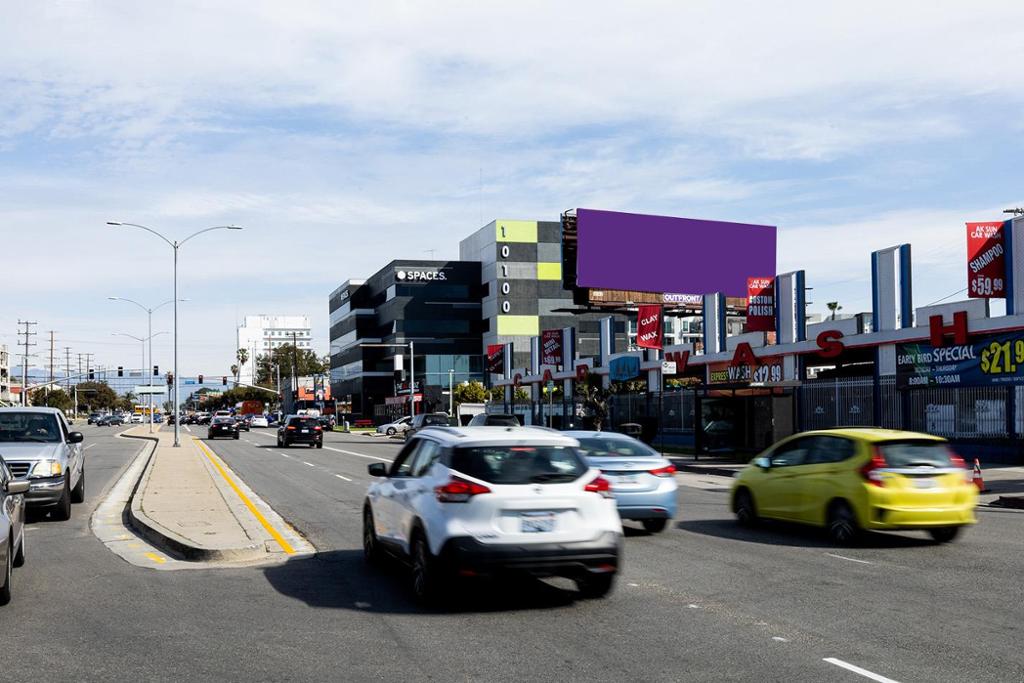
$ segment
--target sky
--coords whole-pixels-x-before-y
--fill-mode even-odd
[[[51,329],[59,352],[92,353],[97,365],[139,365],[139,343],[113,333],[147,334],[144,312],[107,296],[130,297],[150,306],[171,299],[172,251],[164,242],[141,230],[106,226],[108,220],[145,224],[176,240],[208,226],[234,224],[245,230],[206,233],[180,248],[179,276],[181,374],[226,375],[235,353],[235,326],[246,313],[310,314],[320,353],[328,352],[327,295],[344,280],[368,276],[394,258],[458,258],[458,240],[495,218],[556,220],[564,209],[582,207],[778,225],[778,272],[806,269],[812,312],[835,300],[849,313],[870,310],[869,252],[908,241],[914,246],[915,306],[931,303],[966,287],[965,221],[1002,219],[1002,209],[1024,203],[1019,164],[1024,116],[1024,5],[1018,2],[635,2],[314,2],[298,0],[152,3],[67,0],[25,3],[4,0],[0,28],[0,342],[14,349],[18,319],[38,321],[35,366],[47,362]],[[171,366],[170,334],[154,338],[154,363]],[[171,331],[170,306],[154,314],[153,332]],[[728,254],[692,254],[679,245],[680,268],[690,259],[728,259]]]

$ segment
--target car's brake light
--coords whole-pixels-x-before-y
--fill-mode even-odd
[[[672,477],[676,472],[676,467],[671,464],[667,465],[667,466],[649,471],[649,473],[659,477]]]
[[[594,492],[606,498],[612,498],[611,486],[609,481],[603,477],[599,476],[584,486],[584,490],[587,492]]]
[[[314,426],[314,431],[322,431],[322,427],[318,426],[316,426],[315,428]]]
[[[469,501],[471,497],[481,494],[491,493],[490,489],[483,485],[453,476],[446,484],[435,487],[435,494],[438,501],[445,503],[463,503]]]
[[[297,428],[294,426],[287,426],[286,429],[289,430],[294,430]]]
[[[887,466],[887,462],[879,450],[876,447],[873,452],[872,458],[860,471],[869,484],[881,487],[884,487],[884,478],[879,470],[883,469]]]
[[[969,468],[965,460],[955,453],[950,452],[950,459],[952,466],[962,469],[965,481],[966,483],[974,483],[973,469]]]

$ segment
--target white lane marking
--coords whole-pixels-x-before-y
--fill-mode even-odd
[[[188,425],[184,425],[185,428],[187,432],[192,433],[192,431]]]
[[[303,461],[304,464],[311,467],[315,467],[315,464],[305,461]]]
[[[342,475],[338,474],[334,474],[335,477],[342,479],[349,482],[353,481],[352,479]]]
[[[279,453],[279,455],[284,456],[282,457],[289,458],[290,460],[291,456],[290,455],[283,453]]]
[[[776,636],[772,637],[772,640],[778,642],[788,642],[788,639],[787,639],[783,637]]]
[[[85,446],[83,450],[87,450],[90,448],[91,448],[97,444],[93,443],[86,446]]]
[[[870,565],[874,563],[862,560],[845,556],[832,553],[824,553],[828,556],[838,559],[840,559],[857,563],[866,564]]]
[[[350,451],[335,448],[327,446],[323,448],[333,451],[346,454],[364,458],[378,460],[386,462],[392,462],[392,459],[384,458],[376,456],[367,455]]]
[[[823,661],[845,669],[880,683],[899,683],[897,681],[856,666],[835,658],[824,658]]]

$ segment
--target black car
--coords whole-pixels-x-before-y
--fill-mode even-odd
[[[122,416],[118,415],[102,415],[93,423],[97,426],[115,426],[124,424],[124,420]]]
[[[231,417],[216,417],[210,423],[208,430],[208,439],[214,439],[218,437],[229,437],[235,439],[239,439],[239,430],[236,421]]]
[[[323,448],[323,430],[316,417],[302,416],[286,416],[281,422],[277,432],[277,447],[289,447],[293,444],[305,444],[311,447]]]
[[[447,414],[438,412],[439,413],[429,413],[417,414],[414,418],[409,428],[403,433],[407,442],[415,433],[424,428],[432,426],[449,426],[452,422]]]

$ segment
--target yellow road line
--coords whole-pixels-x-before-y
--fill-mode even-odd
[[[148,558],[153,561],[161,564],[166,563],[166,559],[154,553],[150,552],[146,552],[144,555]]]
[[[285,553],[292,554],[296,552],[290,544],[269,522],[235,483],[215,458],[211,450],[197,438],[193,437],[194,442],[206,456],[247,507],[261,524],[280,546]]]

